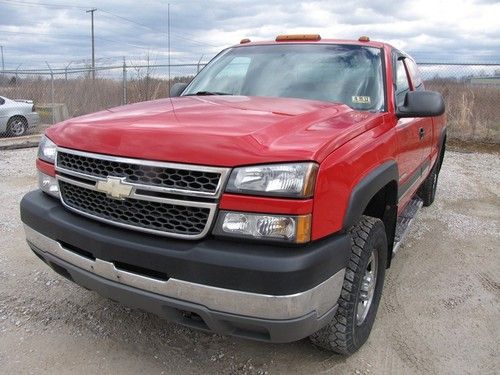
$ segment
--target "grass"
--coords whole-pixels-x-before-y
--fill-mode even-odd
[[[500,87],[474,85],[463,83],[453,80],[445,80],[435,79],[425,83],[426,89],[441,92],[445,100],[448,131],[449,138],[461,141],[477,141],[491,143],[500,143],[500,113],[498,109],[500,105]]]
[[[54,79],[54,102],[66,104],[70,117],[75,117],[128,103],[132,103],[168,97],[168,80],[148,77],[128,80],[124,89],[122,81],[104,78],[93,79],[84,77],[79,79]],[[6,97],[32,100],[37,104],[51,104],[51,84],[49,79],[23,79],[16,84],[12,84],[5,87],[0,87],[0,93]],[[180,81],[188,82],[193,76],[182,76],[171,79],[171,85]],[[124,99],[126,89],[126,103]]]
[[[500,87],[473,85],[451,79],[433,79],[425,83],[427,89],[441,92],[445,99],[447,110],[448,138],[463,141],[468,141],[492,143],[500,143],[500,116],[498,108],[500,104]],[[70,117],[77,116],[94,112],[107,108],[122,105],[124,101],[124,88],[121,80],[100,77],[93,80],[86,76],[82,76],[77,79],[54,79],[54,90],[55,102],[66,104]],[[49,79],[22,79],[0,87],[0,93],[8,97],[15,98],[31,99],[40,104],[51,102],[51,84]],[[128,80],[126,88],[127,96],[127,103],[131,103],[168,97],[168,80],[155,78],[147,76],[138,76]],[[189,81],[193,76],[184,76],[172,79],[171,84],[181,81]]]

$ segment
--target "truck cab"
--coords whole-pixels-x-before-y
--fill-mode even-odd
[[[280,35],[273,41],[252,43],[247,39],[222,51],[190,82],[173,85],[169,98],[123,106],[67,120],[48,129],[40,144],[37,165],[40,189],[26,194],[20,206],[28,244],[36,256],[66,278],[110,298],[193,328],[264,341],[285,343],[309,337],[315,345],[346,355],[354,353],[367,339],[374,322],[387,270],[417,210],[434,202],[440,168],[444,156],[446,133],[443,98],[438,93],[426,91],[413,58],[391,46],[362,36],[359,40],[322,39],[319,35]]]

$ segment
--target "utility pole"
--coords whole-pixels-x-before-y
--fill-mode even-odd
[[[97,9],[98,8],[93,8],[91,9],[86,11],[86,13],[91,13],[91,28],[92,48],[92,75],[94,81],[95,79],[95,56],[94,37],[94,13]]]

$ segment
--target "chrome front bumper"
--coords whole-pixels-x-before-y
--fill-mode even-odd
[[[88,273],[92,274],[119,284],[162,296],[202,306],[212,311],[259,319],[280,320],[286,320],[295,319],[313,314],[319,319],[332,311],[335,307],[342,288],[345,270],[341,270],[314,288],[299,293],[288,295],[267,295],[215,287],[171,278],[167,280],[161,280],[119,269],[113,263],[98,259],[90,259],[65,248],[58,242],[40,233],[25,225],[25,232],[28,243],[42,254],[51,256]]]

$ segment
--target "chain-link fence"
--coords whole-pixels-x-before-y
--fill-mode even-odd
[[[449,138],[458,139],[464,141],[479,141],[493,143],[500,143],[500,112],[498,108],[500,104],[500,64],[454,64],[420,63],[419,68],[425,82],[426,89],[437,91],[443,94],[446,104],[446,108],[448,131]]]
[[[95,80],[90,67],[70,68],[30,70],[0,71],[0,97],[25,101],[0,101],[0,136],[16,136],[25,133],[39,133],[51,124],[70,118],[125,104],[168,97],[170,88],[175,82],[188,81],[204,66],[200,63],[176,65],[156,65],[124,63],[120,65],[95,68]],[[497,109],[500,104],[500,64],[460,64],[420,63],[419,67],[428,89],[442,92],[447,105],[448,131],[449,137],[466,141],[479,141],[500,143],[500,115]],[[34,109],[39,116],[31,115]]]
[[[168,97],[169,87],[178,81],[189,81],[202,68],[202,64],[162,65],[135,65],[123,63],[122,65],[95,68],[95,79],[91,68],[30,70],[0,71],[0,107],[0,136],[15,136],[43,131],[49,125],[74,117],[125,104]]]

